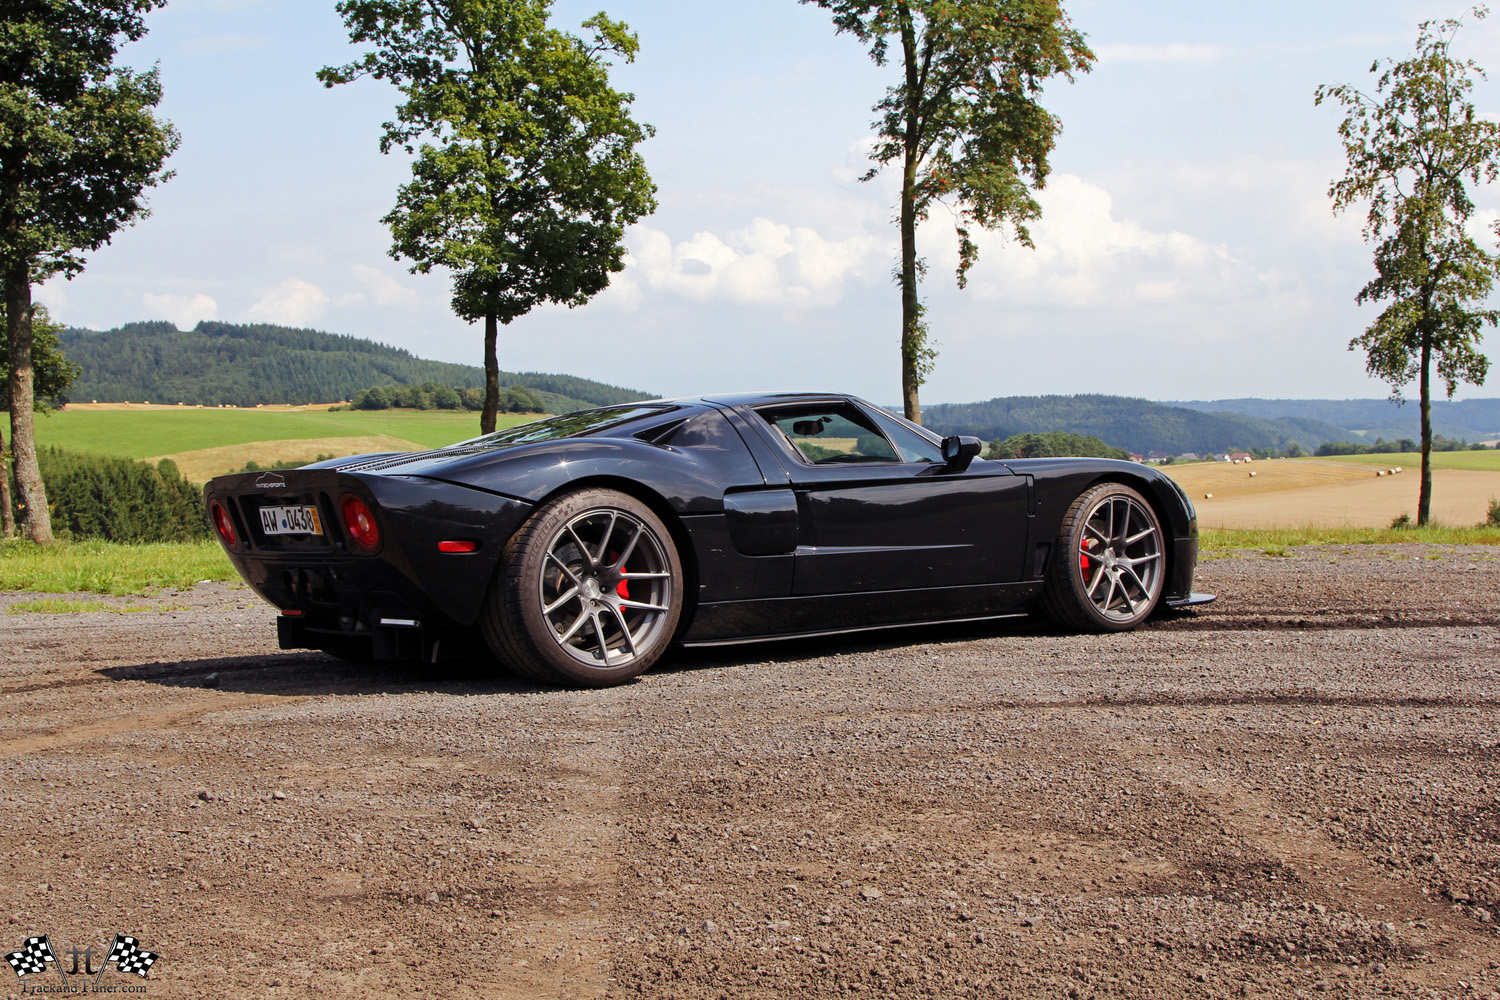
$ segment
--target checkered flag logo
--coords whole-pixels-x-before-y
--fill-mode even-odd
[[[117,934],[104,966],[114,963],[120,973],[132,973],[146,978],[152,964],[160,957],[155,953],[139,948],[136,938],[123,934]]]
[[[48,962],[56,963],[57,959],[50,946],[48,935],[28,937],[20,950],[6,955],[6,960],[20,978],[27,975],[45,973]]]

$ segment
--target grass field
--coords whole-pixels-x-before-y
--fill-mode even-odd
[[[1482,451],[1434,452],[1430,458],[1433,469],[1446,469],[1480,471],[1500,471],[1500,449],[1486,449]],[[1399,466],[1408,471],[1420,470],[1421,456],[1419,452],[1389,454],[1330,457],[1328,461],[1359,463],[1388,468]]]
[[[46,548],[24,540],[0,541],[0,591],[22,591],[48,593],[138,594],[165,588],[185,590],[202,581],[238,581],[238,575],[217,541],[128,545],[96,541],[58,542]]]
[[[137,459],[172,458],[190,479],[200,482],[222,473],[237,470],[252,460],[264,465],[281,460],[307,461],[320,454],[341,455],[383,450],[416,450],[441,446],[479,435],[479,414],[468,412],[391,410],[383,411],[272,410],[159,407],[123,409],[72,408],[38,417],[36,424],[39,445]],[[535,419],[535,415],[501,414],[496,425],[502,428]]]
[[[1270,460],[1237,465],[1226,463],[1193,463],[1160,467],[1183,487],[1196,505],[1201,527],[1233,529],[1274,528],[1386,528],[1403,513],[1414,520],[1419,489],[1419,455],[1386,455],[1381,462],[1366,461],[1371,456]],[[1439,523],[1471,527],[1486,520],[1490,498],[1500,497],[1500,452],[1440,453],[1453,463],[1434,469],[1433,515]],[[1399,467],[1403,471],[1394,475],[1376,475],[1385,470]]]

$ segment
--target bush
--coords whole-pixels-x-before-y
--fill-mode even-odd
[[[310,461],[290,460],[279,460],[263,465],[253,460],[249,461],[240,469],[235,471],[239,473],[245,473],[265,471],[280,471],[300,468],[306,465],[323,462],[340,456],[329,453],[322,453]],[[162,460],[166,462],[170,460]]]
[[[97,538],[126,543],[194,540],[208,537],[210,530],[204,511],[201,489],[185,479],[169,459],[156,465],[127,459],[72,453],[49,447],[38,454],[54,529],[62,537]]]
[[[1487,515],[1485,525],[1495,527],[1500,527],[1500,500],[1494,497],[1490,497]]]
[[[1098,457],[1118,459],[1129,459],[1129,453],[1123,449],[1108,445],[1097,437],[1066,432],[1055,431],[1051,432],[1017,434],[1006,439],[991,441],[984,457],[990,459],[1015,459],[1049,457]]]
[[[1407,529],[1412,527],[1411,516],[1406,513],[1402,513],[1391,521],[1390,529]]]

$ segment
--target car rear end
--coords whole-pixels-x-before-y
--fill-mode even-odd
[[[528,503],[490,492],[426,477],[324,467],[217,477],[205,488],[209,516],[228,555],[250,587],[281,611],[277,629],[282,648],[320,648],[352,659],[403,659],[433,662],[461,647],[478,614],[505,542],[532,509]]]

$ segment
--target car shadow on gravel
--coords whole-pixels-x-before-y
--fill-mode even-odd
[[[1073,634],[1040,617],[1024,615],[1002,617],[952,623],[931,623],[885,627],[861,631],[686,648],[678,650],[653,669],[654,673],[694,670],[766,662],[791,663],[837,655],[866,655],[941,644],[970,642],[1002,638],[1023,638]]]
[[[430,665],[393,661],[353,662],[310,651],[245,657],[231,657],[119,666],[98,670],[99,675],[118,681],[143,681],[168,687],[213,689],[240,693],[291,696],[409,693],[490,694],[528,694],[554,690],[533,681],[516,678],[495,663]]]

